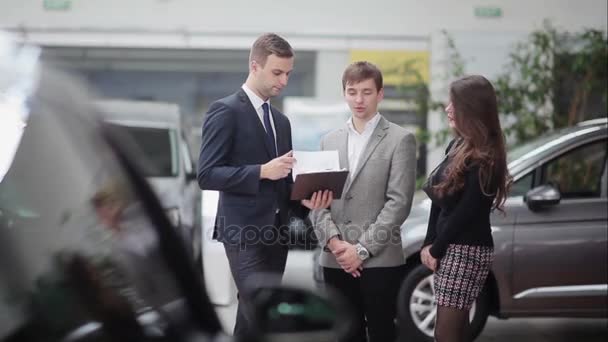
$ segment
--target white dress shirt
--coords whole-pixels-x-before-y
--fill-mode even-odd
[[[256,111],[264,129],[266,129],[264,123],[263,116],[264,112],[262,106],[266,102],[268,105],[269,113],[269,117],[275,139],[275,147],[276,145],[276,131],[274,123],[273,116],[270,105],[269,100],[265,101],[262,99],[245,84],[243,84],[242,89],[244,90],[253,106]]]
[[[360,157],[366,146],[373,132],[379,123],[381,117],[378,112],[374,117],[366,123],[365,127],[362,133],[357,132],[352,121],[352,117],[347,121],[348,133],[348,145],[347,149],[348,153],[349,171],[350,171],[349,176],[352,177],[358,165]]]

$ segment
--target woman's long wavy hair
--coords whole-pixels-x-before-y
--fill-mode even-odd
[[[484,194],[495,197],[491,210],[498,209],[502,212],[512,180],[507,168],[505,142],[499,119],[496,94],[493,86],[485,77],[477,75],[462,77],[450,85],[450,100],[453,106],[455,124],[454,133],[461,140],[450,152],[450,161],[445,171],[445,176],[441,182],[434,187],[439,197],[451,194],[463,188],[466,168],[475,165],[479,166],[479,172],[480,186]]]

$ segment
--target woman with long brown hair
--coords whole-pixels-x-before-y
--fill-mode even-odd
[[[444,159],[428,178],[424,190],[431,199],[432,204],[427,233],[421,253],[422,262],[435,273],[434,283],[437,306],[435,337],[438,342],[470,340],[469,323],[469,310],[483,288],[493,259],[493,242],[491,234],[490,214],[494,209],[502,210],[510,183],[506,160],[505,143],[499,120],[495,90],[489,81],[481,76],[466,76],[453,82],[450,87],[450,102],[446,108],[448,122],[455,136],[449,145]]]

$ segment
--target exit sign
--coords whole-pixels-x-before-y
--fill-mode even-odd
[[[476,17],[484,17],[489,18],[487,17],[493,18],[502,17],[502,10],[500,7],[488,6],[478,6],[480,7],[475,7],[474,12]]]
[[[71,6],[71,0],[43,0],[43,5],[45,10],[50,11],[66,11],[70,10]]]

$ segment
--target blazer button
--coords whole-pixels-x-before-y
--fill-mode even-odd
[[[346,220],[345,219],[344,224],[349,224],[353,221],[349,220]]]
[[[354,196],[348,195],[344,198],[347,200],[351,200],[353,197]]]

